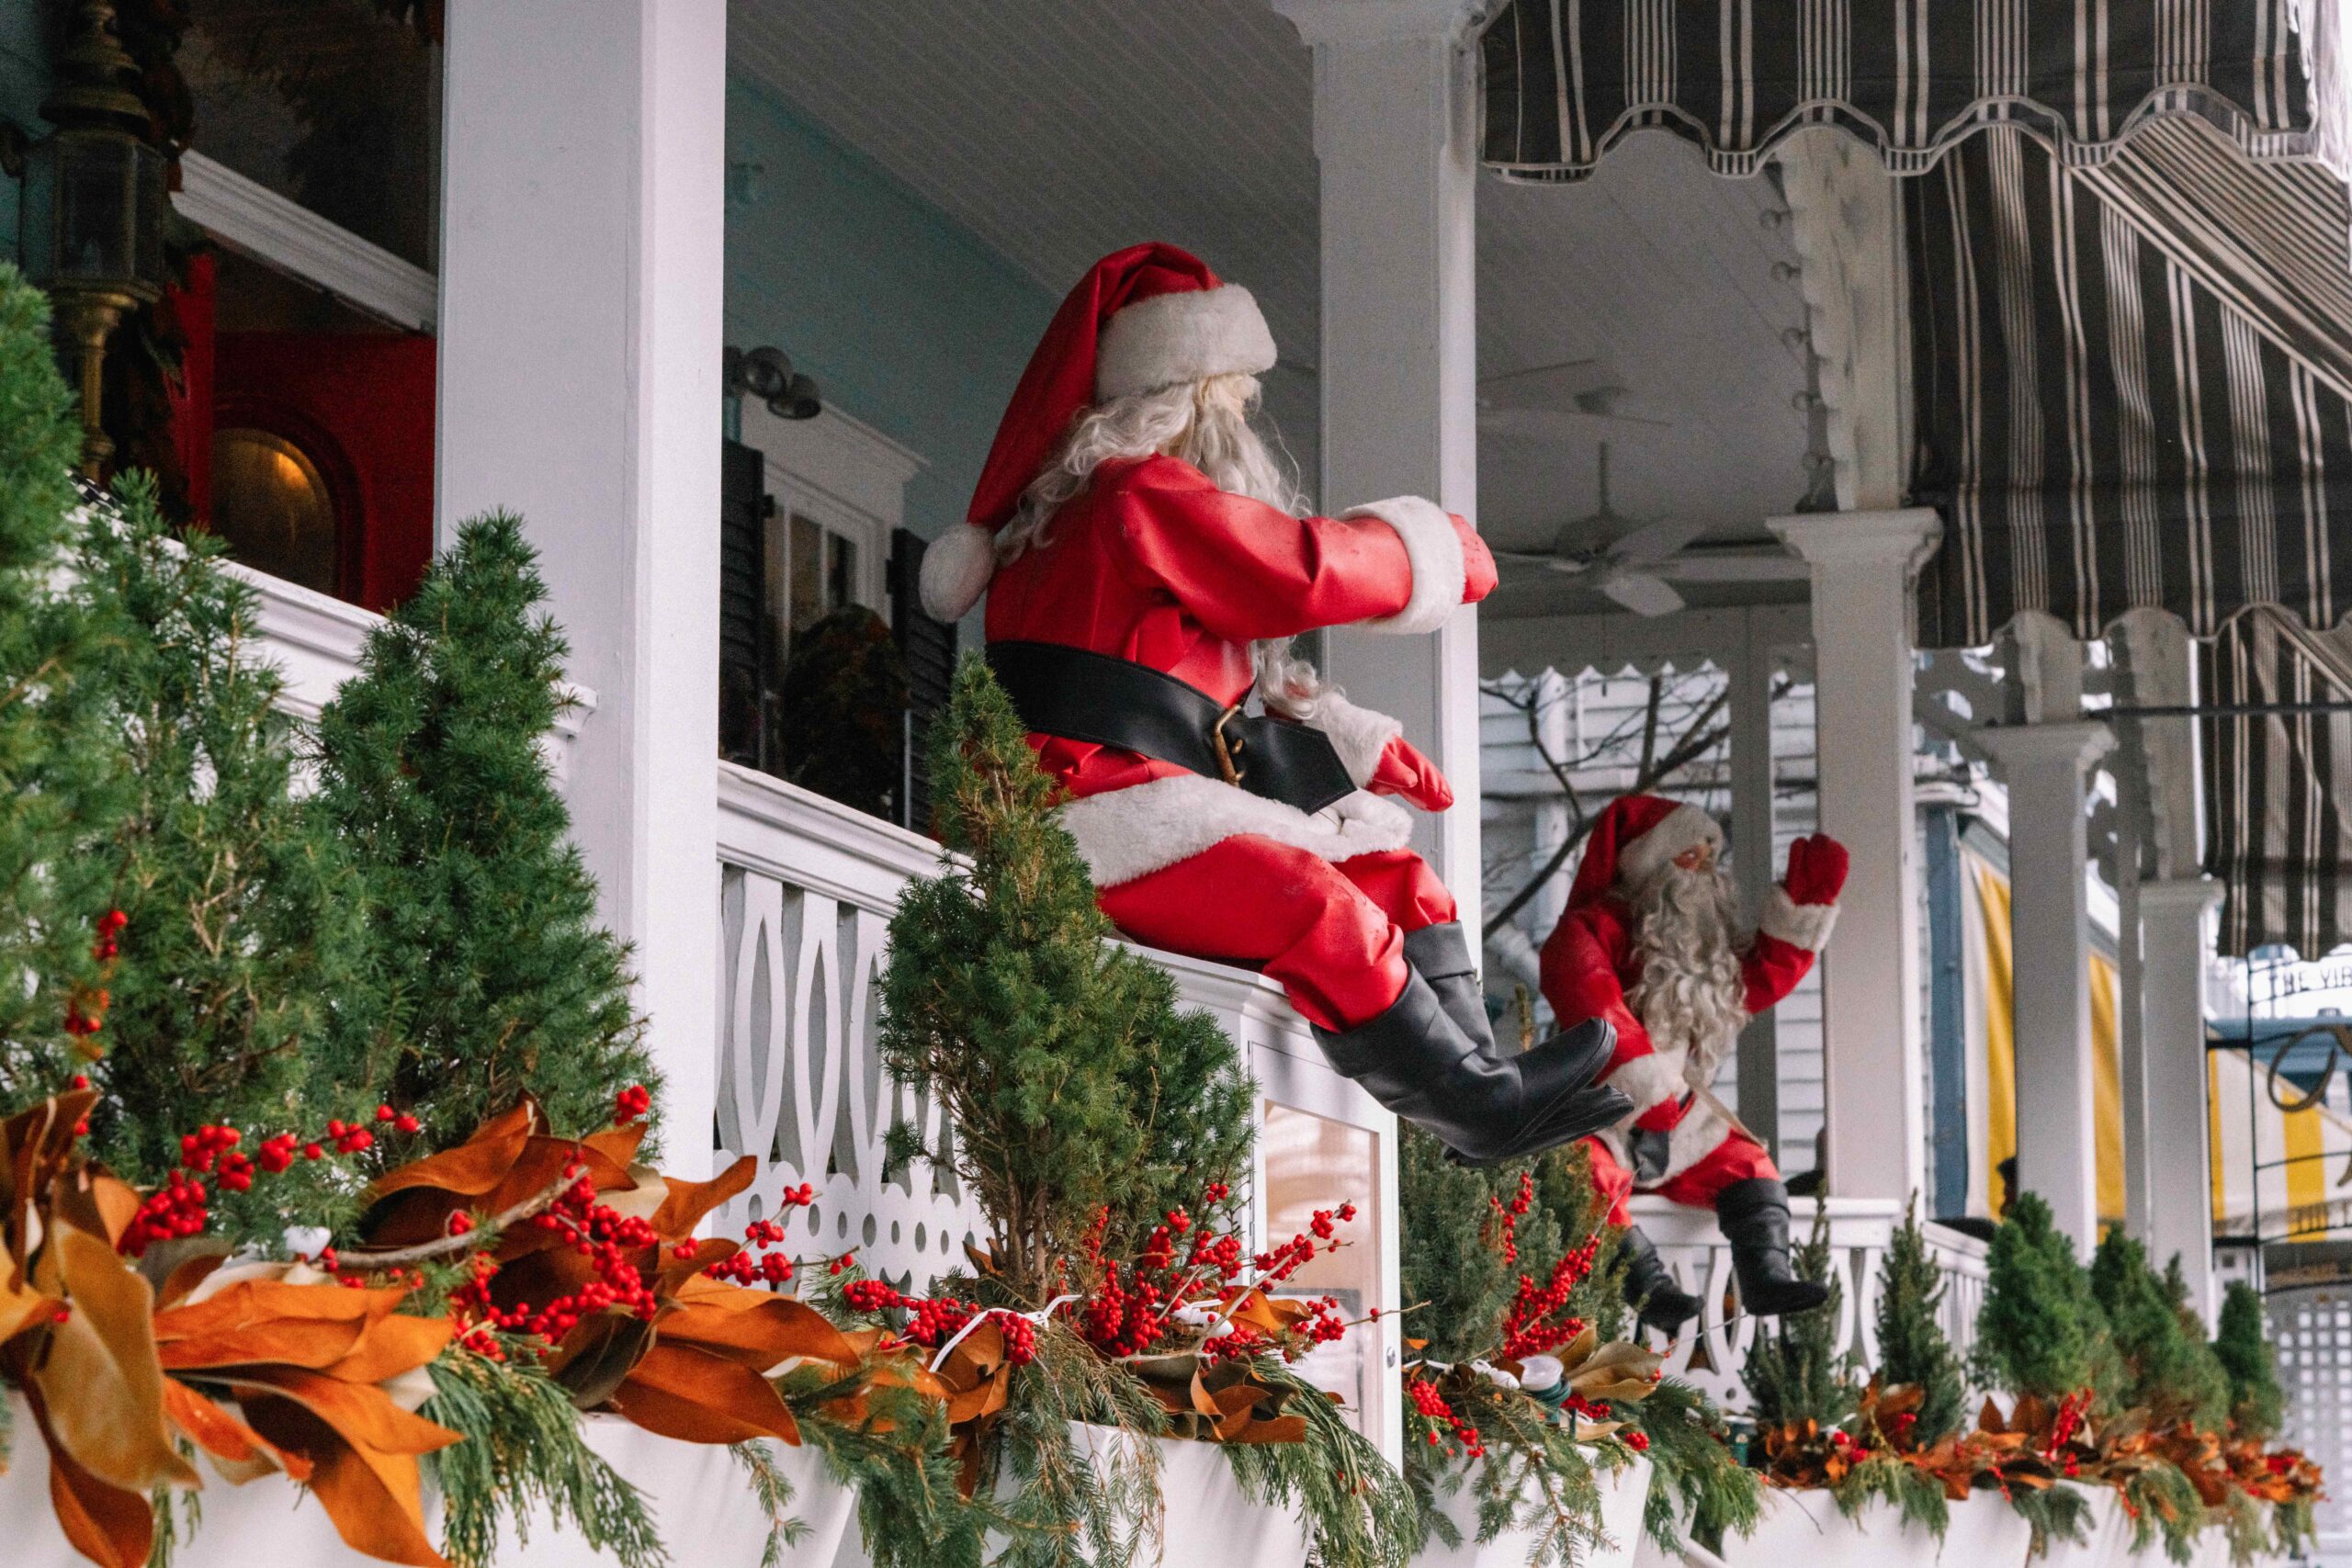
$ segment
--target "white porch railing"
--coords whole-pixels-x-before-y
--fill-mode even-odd
[[[1712,1213],[1646,1196],[1634,1201],[1634,1221],[1648,1234],[1679,1282],[1707,1303],[1695,1333],[1688,1330],[1666,1365],[1669,1373],[1696,1382],[1728,1411],[1742,1412],[1749,1406],[1741,1371],[1760,1324],[1745,1314],[1725,1321],[1727,1303],[1735,1302],[1731,1257]],[[1830,1198],[1826,1203],[1834,1275],[1841,1290],[1836,1347],[1870,1369],[1877,1363],[1876,1318],[1883,1253],[1902,1215],[1901,1206],[1888,1201]],[[1984,1293],[1985,1244],[1930,1222],[1925,1229],[1946,1284],[1939,1314],[1945,1331],[1963,1358],[1971,1348]],[[1816,1203],[1802,1199],[1792,1201],[1792,1239],[1802,1241],[1815,1221]]]

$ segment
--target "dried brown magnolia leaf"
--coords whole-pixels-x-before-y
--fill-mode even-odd
[[[423,1517],[420,1471],[414,1452],[390,1452],[355,1445],[326,1420],[294,1400],[259,1393],[243,1401],[248,1421],[275,1446],[307,1455],[313,1467],[309,1485],[345,1544],[362,1554],[413,1568],[448,1568],[426,1535]]]
[[[43,1358],[29,1378],[40,1387],[49,1412],[49,1429],[76,1462],[101,1482],[143,1495],[160,1484],[197,1486],[198,1478],[172,1445],[163,1409],[164,1377],[151,1327],[153,1294],[145,1280],[103,1239],[76,1226],[59,1224],[42,1257],[53,1259],[70,1309],[64,1322],[51,1324]]]
[[[757,1173],[757,1159],[748,1155],[740,1157],[716,1178],[699,1183],[665,1177],[667,1194],[650,1220],[651,1227],[667,1241],[687,1238],[708,1213],[748,1189]]]
[[[611,1405],[632,1422],[660,1435],[697,1443],[734,1443],[769,1436],[795,1445],[799,1441],[797,1424],[773,1384],[756,1371],[739,1363],[692,1348],[656,1343],[612,1394]]]

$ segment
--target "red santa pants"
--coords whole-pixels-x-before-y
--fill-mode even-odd
[[[1729,1133],[1714,1149],[1680,1172],[1648,1190],[1685,1205],[1712,1209],[1718,1195],[1739,1181],[1758,1178],[1779,1179],[1780,1174],[1765,1146],[1737,1130]],[[1608,1223],[1620,1227],[1632,1224],[1628,1201],[1635,1190],[1634,1175],[1618,1162],[1601,1138],[1586,1139],[1595,1187],[1609,1205]]]
[[[1402,933],[1457,918],[1453,898],[1428,865],[1409,850],[1382,852],[1335,863],[1263,837],[1242,834],[1155,873],[1099,891],[1099,907],[1123,932],[1141,943],[1202,958],[1256,966],[1282,985],[1296,1010],[1317,1026],[1338,1032],[1368,1022],[1392,1006],[1407,983]]]

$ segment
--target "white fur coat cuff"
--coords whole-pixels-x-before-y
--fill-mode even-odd
[[[1758,921],[1758,931],[1808,952],[1818,953],[1826,946],[1837,919],[1838,905],[1797,905],[1782,887],[1775,886],[1770,892]]]
[[[1396,497],[1355,507],[1344,514],[1349,518],[1376,517],[1396,531],[1405,547],[1411,571],[1409,599],[1396,615],[1361,622],[1363,628],[1408,636],[1438,630],[1463,602],[1467,579],[1462,543],[1449,514],[1434,503],[1419,497]]]
[[[1638,1116],[1668,1100],[1679,1100],[1690,1089],[1684,1078],[1684,1060],[1680,1051],[1669,1055],[1655,1052],[1627,1060],[1605,1076],[1603,1082],[1625,1094],[1634,1104],[1633,1116]]]
[[[1316,715],[1306,721],[1308,726],[1327,735],[1352,782],[1361,789],[1367,787],[1389,742],[1402,736],[1401,722],[1388,716],[1355,705],[1335,691],[1324,694]]]

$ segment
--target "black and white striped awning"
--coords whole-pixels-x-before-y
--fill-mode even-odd
[[[1922,640],[1932,646],[1981,646],[2021,610],[2047,611],[2089,637],[2132,608],[2168,609],[2207,637],[2248,604],[2277,604],[2315,626],[2331,626],[2352,604],[2352,289],[2346,280],[2345,195],[2330,177],[2291,165],[2254,164],[2225,139],[2193,126],[2097,171],[2070,170],[2038,140],[2010,129],[1976,136],[1902,190],[1910,266],[1917,450],[1914,497],[1944,512],[1946,540],[1922,581]],[[2276,224],[2271,208],[2294,209],[2294,225]]]
[[[2310,92],[2289,0],[1509,0],[1482,30],[1485,163],[1509,178],[1568,181],[1589,175],[1611,148],[1632,131],[1663,127],[1698,144],[1720,174],[1752,175],[1781,139],[1803,126],[1835,123],[1874,145],[1895,173],[1917,174],[1984,126],[2020,125],[2050,142],[2070,165],[2103,161],[2134,128],[2161,116],[2194,116],[2223,129],[2259,156],[2309,151]]]
[[[2222,709],[2278,708],[2271,713],[2222,712],[2200,721],[2207,835],[2206,868],[2225,888],[2217,946],[2222,954],[2239,957],[2265,945],[2287,944],[2307,958],[2322,957],[2352,937],[2352,880],[2345,874],[2352,853],[2352,713],[2314,711],[2312,706],[2344,699],[2267,621],[2248,618],[2234,623],[2199,652],[2200,690],[2206,702]]]

